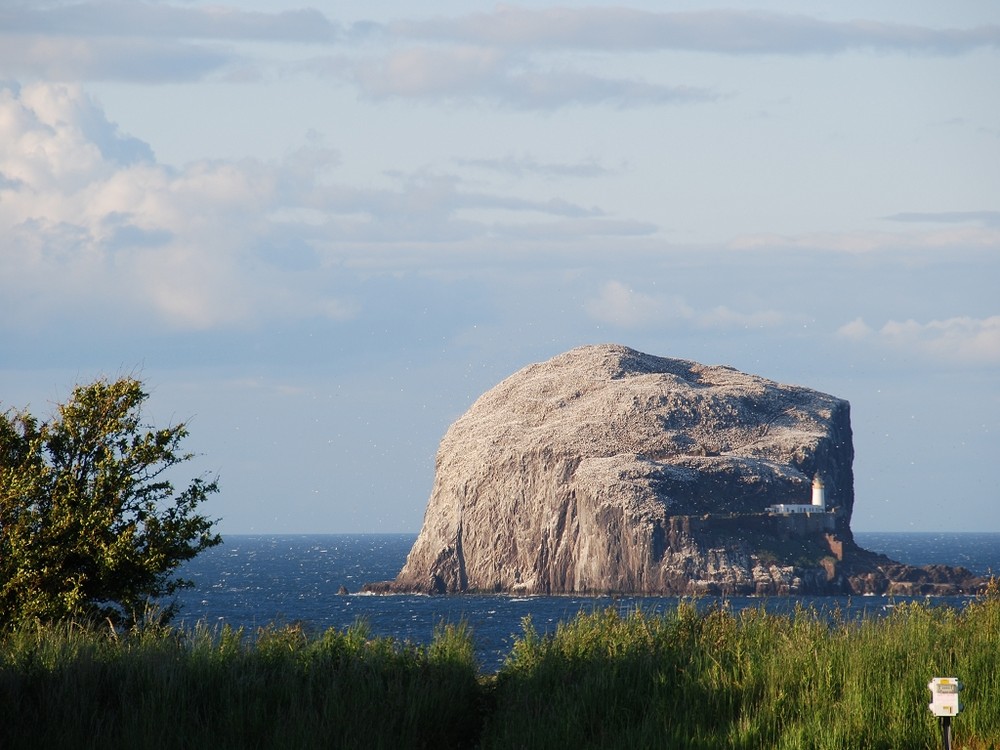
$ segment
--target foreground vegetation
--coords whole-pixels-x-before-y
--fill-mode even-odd
[[[310,638],[298,627],[267,628],[252,634],[231,630],[144,628],[128,633],[72,625],[21,627],[0,637],[0,745],[4,747],[282,748],[617,747],[712,748],[941,748],[937,722],[927,710],[929,677],[954,675],[963,679],[965,711],[954,721],[954,748],[1000,748],[1000,600],[994,591],[961,611],[918,604],[901,606],[883,620],[849,621],[804,610],[781,616],[757,609],[734,613],[723,608],[701,613],[684,602],[668,615],[620,614],[613,610],[578,616],[549,635],[537,634],[529,620],[498,675],[478,673],[470,630],[462,625],[441,626],[427,647],[370,637],[363,625]]]
[[[899,607],[885,620],[831,621],[809,610],[785,617],[754,608],[736,614],[720,609],[703,614],[683,605],[672,617],[652,618],[637,614],[621,618],[610,612],[581,617],[560,627],[553,638],[541,638],[528,627],[496,681],[497,704],[484,737],[484,747],[656,747],[679,748],[940,748],[937,722],[927,709],[930,695],[926,685],[931,676],[959,676],[967,687],[962,695],[967,708],[954,722],[956,747],[1000,749],[1000,600],[977,602],[962,612],[918,604]]]
[[[215,522],[197,510],[218,488],[218,482],[201,477],[191,480],[186,488],[177,492],[170,478],[195,455],[181,449],[188,432],[184,423],[158,429],[146,425],[141,411],[148,396],[139,380],[127,377],[112,381],[102,379],[74,389],[69,400],[57,406],[53,417],[42,421],[26,409],[0,411],[0,627],[15,627],[29,622],[77,619],[108,619],[119,625],[137,625],[150,610],[145,602],[170,596],[191,583],[176,576],[177,568],[204,550],[221,543],[221,537],[212,530]],[[170,619],[172,608],[155,612],[162,621]]]

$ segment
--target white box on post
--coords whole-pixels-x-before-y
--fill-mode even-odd
[[[944,717],[951,717],[957,715],[963,708],[959,698],[963,685],[957,678],[949,677],[934,677],[927,685],[932,694],[932,699],[928,707],[935,716]]]

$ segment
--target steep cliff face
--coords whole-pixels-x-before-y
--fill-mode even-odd
[[[721,367],[647,355],[619,345],[586,346],[521,370],[483,395],[447,432],[438,450],[435,481],[420,534],[398,578],[371,590],[446,592],[481,591],[540,593],[598,592],[673,593],[788,593],[851,589],[847,564],[855,550],[849,527],[853,503],[853,449],[848,402],[832,396]],[[765,510],[774,503],[810,503],[812,477],[819,472],[825,481],[827,506],[836,511],[814,520],[770,518]]]

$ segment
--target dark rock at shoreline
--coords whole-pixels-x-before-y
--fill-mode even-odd
[[[781,384],[730,368],[648,355],[617,345],[585,346],[519,371],[480,397],[448,430],[438,450],[435,481],[420,534],[396,580],[364,586],[370,592],[636,593],[651,594],[963,593],[978,588],[983,582],[964,569],[906,566],[857,547],[849,526],[853,505],[853,448],[849,402],[814,390]],[[828,511],[787,516],[767,512],[771,504],[809,504],[812,478],[823,476]]]

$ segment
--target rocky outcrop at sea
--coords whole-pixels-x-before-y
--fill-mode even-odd
[[[693,594],[917,593],[950,594],[975,590],[982,582],[966,569],[906,566],[857,547],[849,526],[854,503],[853,448],[849,402],[811,389],[779,383],[727,367],[648,355],[617,344],[581,347],[517,372],[483,395],[446,432],[437,455],[435,481],[420,534],[396,580],[367,585],[369,592],[447,592]],[[815,512],[784,514],[769,510],[776,504],[810,504],[812,481],[818,475],[825,485],[826,508]]]

